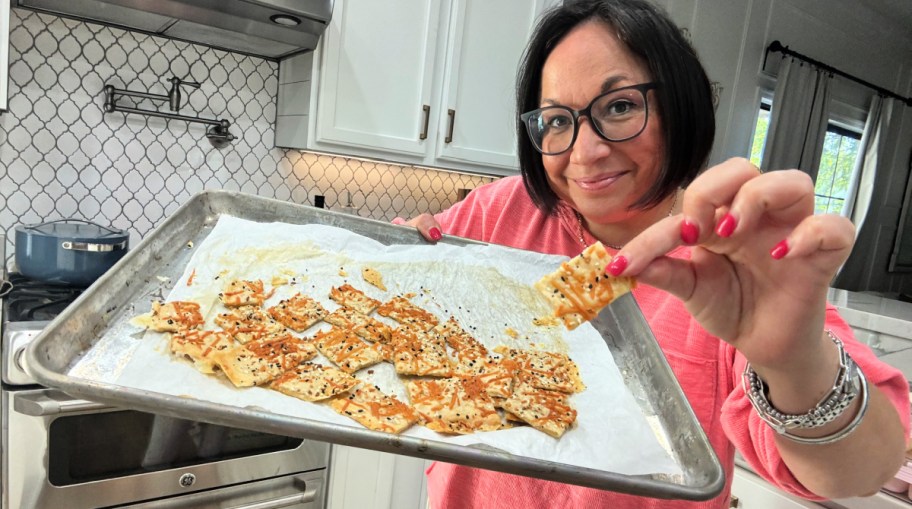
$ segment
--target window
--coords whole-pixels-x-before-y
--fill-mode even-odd
[[[838,214],[842,213],[851,182],[853,170],[859,152],[861,133],[830,120],[828,127],[815,186],[815,214],[833,213]],[[769,126],[771,105],[765,99],[760,105],[751,148],[750,159],[753,164],[760,166]]]
[[[838,126],[831,122],[828,126],[815,185],[815,214],[832,213],[841,214],[848,193],[854,167],[858,154],[861,135],[848,129]]]

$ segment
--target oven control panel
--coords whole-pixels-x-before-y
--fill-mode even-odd
[[[13,322],[4,324],[2,339],[2,382],[11,385],[27,385],[36,384],[35,380],[28,373],[26,369],[25,352],[30,343],[49,322]]]

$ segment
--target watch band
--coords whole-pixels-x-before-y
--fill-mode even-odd
[[[839,370],[831,389],[814,408],[802,414],[788,414],[781,412],[772,405],[768,399],[768,388],[748,363],[743,374],[742,381],[744,391],[760,418],[781,435],[798,442],[810,444],[823,444],[835,442],[849,435],[860,423],[867,409],[868,401],[868,383],[863,373],[847,353],[842,342],[831,330],[827,329],[826,334],[837,346],[839,353]],[[852,421],[846,426],[830,435],[812,438],[798,436],[789,432],[798,429],[811,429],[823,426],[833,421],[842,415],[859,395],[861,395],[861,406]]]

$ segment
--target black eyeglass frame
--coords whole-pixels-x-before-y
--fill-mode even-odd
[[[623,142],[637,137],[643,132],[648,123],[649,109],[648,91],[653,90],[659,87],[659,82],[648,82],[609,90],[593,98],[585,109],[575,110],[568,107],[556,105],[537,109],[521,114],[520,118],[524,124],[531,143],[536,150],[544,155],[558,155],[569,151],[574,145],[580,129],[580,117],[585,116],[589,119],[595,133],[604,140],[611,142]],[[592,121],[590,113],[593,106],[597,101],[607,95],[616,93],[625,90],[637,90],[642,94],[644,101],[644,110],[645,114],[643,124],[637,132],[629,136],[618,139],[611,139],[601,131],[598,122]],[[567,148],[558,152],[545,152],[535,141],[529,121],[532,116],[549,109],[561,109],[570,113],[574,123],[573,135]]]

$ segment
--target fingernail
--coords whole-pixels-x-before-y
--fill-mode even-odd
[[[690,245],[696,244],[699,238],[699,230],[697,225],[688,220],[684,220],[681,225],[681,230],[680,235],[682,240],[685,244]]]
[[[619,276],[626,268],[628,264],[628,260],[623,256],[615,256],[607,267],[607,271],[613,276]]]
[[[770,251],[770,255],[775,259],[780,259],[784,257],[788,253],[789,249],[787,242],[787,240],[782,240]]]
[[[737,225],[737,220],[730,213],[726,213],[724,217],[720,221],[717,226],[716,230],[716,234],[721,237],[726,238],[730,236],[734,231]]]
[[[435,227],[432,227],[429,231],[429,235],[434,241],[438,241],[442,238],[442,234],[439,228]]]

